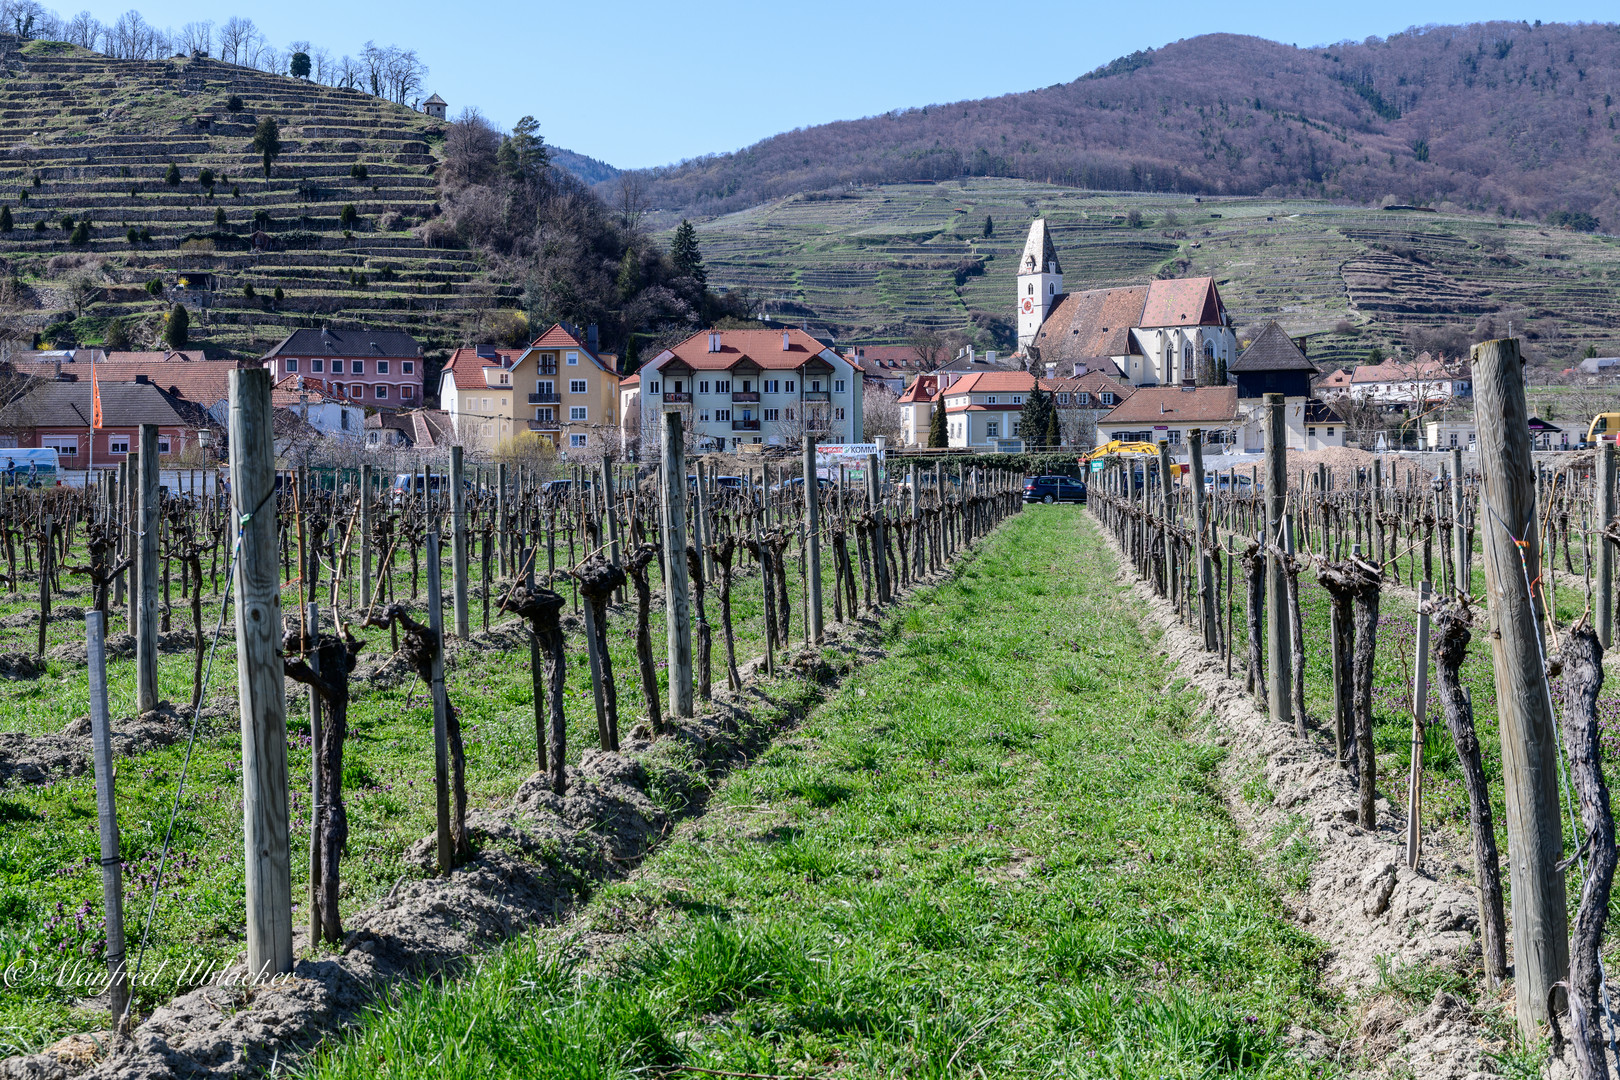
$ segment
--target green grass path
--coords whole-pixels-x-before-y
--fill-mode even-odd
[[[1316,1076],[1284,1046],[1288,1026],[1332,1027],[1337,1001],[1317,984],[1318,945],[1284,921],[1276,893],[1242,846],[1214,785],[1219,751],[1188,739],[1194,707],[1143,634],[1094,525],[1078,507],[1034,507],[1012,520],[954,580],[925,593],[891,625],[887,659],[860,667],[821,709],[719,787],[706,816],[687,822],[632,880],[604,888],[572,925],[512,944],[455,985],[399,995],[307,1067],[317,1077],[604,1077],[700,1075],[677,1067],[783,1075],[1200,1077],[1204,1075]]]

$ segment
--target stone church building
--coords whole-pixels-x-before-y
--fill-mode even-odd
[[[1033,221],[1017,271],[1017,312],[1018,346],[1032,359],[1064,373],[1079,367],[1116,373],[1135,387],[1215,384],[1220,368],[1237,360],[1238,346],[1231,318],[1211,277],[1159,280],[1140,285],[1066,293],[1063,288],[1063,271],[1045,218]]]

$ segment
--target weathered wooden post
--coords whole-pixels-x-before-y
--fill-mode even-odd
[[[242,732],[247,964],[250,979],[289,972],[293,964],[284,684],[281,650],[283,624],[279,588],[270,371],[260,368],[229,372],[231,489],[234,519],[242,539],[236,561],[235,631],[237,639],[239,702]]]
[[[122,905],[122,865],[118,827],[106,676],[105,613],[93,609],[85,615],[94,767],[100,839],[100,853],[105,917],[106,959],[109,975],[110,1014],[115,1031],[123,1031],[130,997],[125,960],[125,940]]]
[[[819,644],[824,632],[819,509],[820,479],[817,467],[816,438],[811,433],[804,436],[804,467],[805,525],[808,546],[807,557],[808,562],[807,579],[810,594],[806,623],[812,641]]]
[[[469,556],[468,552],[465,504],[465,476],[463,447],[456,445],[450,448],[450,498],[452,514],[452,546],[453,602],[456,636],[466,641],[470,635],[468,600]]]
[[[137,584],[136,664],[137,670],[137,711],[143,713],[156,709],[158,702],[157,682],[159,619],[158,586],[160,556],[160,519],[158,457],[157,447],[158,427],[154,424],[140,424],[139,433]]]
[[[322,937],[321,891],[322,887],[321,837],[323,801],[320,760],[322,737],[321,697],[312,686],[307,688],[309,697],[308,707],[311,738],[310,820],[309,943],[312,953],[316,950]],[[320,615],[318,603],[309,602],[306,609],[306,641],[311,643],[303,662],[317,675],[320,670],[319,650],[312,646],[319,640]]]
[[[1597,514],[1596,531],[1597,553],[1595,611],[1594,628],[1604,649],[1608,650],[1611,645],[1615,607],[1613,587],[1615,562],[1613,542],[1607,538],[1606,531],[1615,518],[1616,488],[1615,472],[1616,445],[1605,441],[1597,450],[1595,505]],[[1454,507],[1460,507],[1460,498],[1454,498]]]
[[[693,716],[693,678],[689,578],[686,563],[685,461],[682,417],[679,411],[667,410],[664,414],[663,432],[664,524],[666,620],[670,709],[673,716],[689,718]]]
[[[1526,1038],[1539,1038],[1540,1026],[1548,1019],[1549,997],[1569,967],[1566,893],[1562,871],[1563,841],[1558,788],[1558,751],[1541,646],[1540,601],[1529,585],[1541,575],[1541,551],[1535,515],[1535,476],[1519,345],[1515,338],[1483,342],[1472,349],[1484,507],[1483,552],[1492,655],[1502,749],[1515,961],[1516,1018]]]
[[[1219,639],[1215,612],[1216,602],[1211,561],[1205,548],[1208,525],[1208,512],[1204,487],[1204,470],[1202,448],[1202,433],[1200,429],[1192,429],[1189,433],[1189,459],[1193,514],[1193,527],[1199,603],[1199,618],[1206,650],[1212,651],[1217,648]]]
[[[442,600],[440,540],[437,525],[430,522],[426,532],[427,591],[429,626],[433,650],[430,691],[433,710],[437,859],[438,873],[448,875],[454,866],[454,843],[451,832],[448,727],[449,705],[444,682]]]
[[[1265,464],[1266,468],[1266,518],[1264,544],[1266,559],[1266,613],[1269,710],[1273,721],[1287,726],[1292,722],[1291,689],[1292,685],[1286,576],[1281,549],[1284,541],[1282,524],[1287,501],[1286,440],[1284,395],[1266,394]]]
[[[371,579],[372,559],[372,464],[364,464],[361,468],[360,501],[360,523],[361,607],[363,611],[370,609],[372,602],[372,583]]]
[[[1417,633],[1415,648],[1415,673],[1412,693],[1413,711],[1412,741],[1410,755],[1406,856],[1408,865],[1415,870],[1418,864],[1421,838],[1420,819],[1424,737],[1427,710],[1429,663],[1430,613],[1428,609],[1431,596],[1431,583],[1423,580],[1420,584]]]
[[[874,521],[872,532],[874,544],[874,569],[879,605],[886,605],[889,600],[889,589],[884,515],[880,498],[879,467],[879,457],[874,453],[867,456],[866,481],[869,509]],[[977,486],[977,473],[975,473],[975,489]]]

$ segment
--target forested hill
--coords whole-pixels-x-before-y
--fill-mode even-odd
[[[1620,229],[1620,25],[1496,23],[1418,29],[1361,43],[1307,49],[1234,34],[1205,35],[1124,57],[1070,83],[995,98],[926,107],[788,132],[734,153],[698,159],[648,173],[650,205],[692,213],[725,213],[793,193],[868,183],[989,175],[1110,189],[1191,193],[1301,195],[1440,204],[1515,214],[1577,225]]]

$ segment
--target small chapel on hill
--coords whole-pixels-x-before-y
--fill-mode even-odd
[[[1141,285],[1065,293],[1062,269],[1046,219],[1036,219],[1031,226],[1017,270],[1017,311],[1018,345],[1033,360],[1068,371],[1076,364],[1117,374],[1135,386],[1210,385],[1218,381],[1218,372],[1238,358],[1238,346],[1232,322],[1212,277],[1160,280]]]

